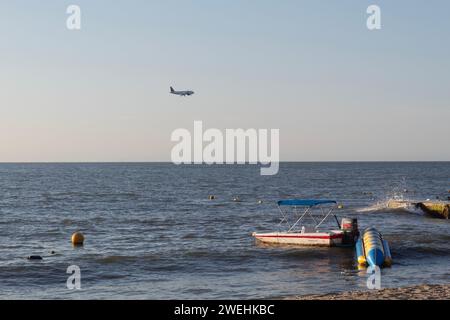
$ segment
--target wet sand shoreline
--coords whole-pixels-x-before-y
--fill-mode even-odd
[[[388,288],[379,290],[355,291],[314,295],[308,295],[287,297],[286,300],[450,300],[450,284],[440,285],[420,285],[396,288]]]

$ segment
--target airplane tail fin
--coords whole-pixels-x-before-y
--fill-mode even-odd
[[[170,92],[172,92],[173,94],[174,90],[173,87],[170,87]]]

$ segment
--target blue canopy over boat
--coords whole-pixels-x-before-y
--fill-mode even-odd
[[[316,200],[308,199],[310,200],[304,199],[291,199],[289,200],[282,200],[278,201],[278,205],[281,206],[307,206],[311,207],[322,204],[336,204],[337,202],[333,200]]]

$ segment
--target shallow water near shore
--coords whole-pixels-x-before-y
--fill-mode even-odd
[[[0,298],[39,299],[59,298],[64,299],[94,298],[99,299],[233,299],[267,298],[365,289],[367,274],[356,269],[354,249],[350,248],[303,248],[268,246],[255,243],[251,232],[276,230],[279,216],[275,201],[284,198],[317,198],[336,199],[345,205],[335,213],[339,216],[357,217],[361,229],[370,226],[378,228],[390,243],[394,266],[382,270],[382,287],[394,287],[427,283],[432,284],[447,283],[450,276],[450,225],[448,221],[430,218],[416,213],[387,209],[384,203],[393,198],[417,200],[447,198],[450,187],[450,162],[406,163],[373,163],[281,163],[279,174],[275,176],[260,176],[259,167],[251,165],[215,166],[198,165],[178,166],[171,164],[0,164],[0,244],[2,248],[0,260]],[[66,289],[67,267],[74,264],[81,268],[82,290],[73,291]],[[69,235],[80,229],[87,237],[83,248],[72,248]],[[43,261],[27,261],[28,255],[43,255]],[[208,200],[208,195],[216,195],[216,200]],[[231,201],[237,195],[242,202]]]

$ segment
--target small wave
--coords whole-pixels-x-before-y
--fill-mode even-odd
[[[145,255],[116,255],[104,256],[96,258],[94,258],[95,262],[97,262],[101,264],[105,264],[126,263],[132,263],[140,261],[144,261],[159,260],[160,256],[156,254],[150,254]]]
[[[372,213],[381,212],[388,213],[390,212],[395,213],[399,213],[403,212],[416,214],[421,215],[425,213],[414,205],[413,205],[411,201],[392,199],[387,199],[389,200],[378,202],[366,207],[356,209],[355,211],[361,213]]]
[[[66,219],[68,218],[64,219],[63,218],[62,223],[63,225],[68,226],[75,224],[75,221],[70,219]]]
[[[387,202],[382,202],[384,203],[378,203],[371,205],[370,206],[356,209],[355,211],[360,213],[369,212],[375,212],[387,209]]]
[[[203,257],[208,257],[212,255],[213,254],[211,251],[205,250],[190,250],[185,252],[185,256],[188,257],[198,258]]]
[[[181,238],[184,239],[192,239],[197,238],[197,234],[195,233],[189,233],[185,235]]]
[[[47,205],[51,204],[55,202],[80,201],[90,201],[94,200],[99,201],[115,201],[137,200],[140,196],[140,194],[133,192],[115,192],[107,193],[95,192],[91,193],[85,192],[60,192],[56,193],[45,193],[41,194],[42,199],[43,203]]]
[[[113,274],[103,273],[99,276],[101,279],[108,280],[115,280],[125,278],[128,276],[125,274]]]
[[[433,257],[449,257],[449,252],[448,248],[442,247],[420,246],[409,246],[411,247],[395,248],[391,254],[395,255],[397,259],[402,259],[407,258],[405,259],[418,258],[423,259]]]
[[[112,256],[107,256],[96,259],[96,263],[97,262],[101,264],[110,264],[128,262],[134,262],[138,260],[140,258],[136,256],[115,255],[110,255]]]
[[[183,291],[186,293],[195,295],[202,294],[206,294],[212,292],[212,289],[204,288],[192,288],[188,287]]]

